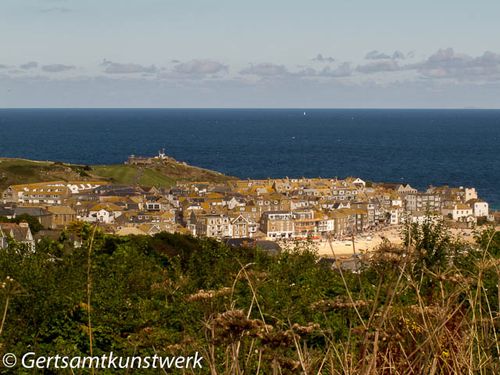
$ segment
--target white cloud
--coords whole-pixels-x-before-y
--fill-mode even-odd
[[[475,57],[460,53],[455,52],[453,48],[447,48],[439,50],[424,61],[410,66],[418,71],[423,77],[428,78],[442,79],[446,78],[464,80],[500,80],[500,54],[489,51],[484,52],[482,55]]]
[[[331,63],[335,62],[335,59],[332,57],[324,56],[320,53],[318,53],[317,56],[312,59],[312,61],[322,63]]]
[[[334,68],[326,67],[322,69],[319,73],[320,76],[327,77],[347,77],[352,75],[353,71],[352,64],[349,62],[342,62],[338,67]]]
[[[392,56],[392,59],[405,59],[406,57],[404,53],[398,50],[394,51],[394,52]]]
[[[240,71],[240,74],[245,75],[252,75],[262,77],[267,77],[286,76],[290,74],[288,70],[285,65],[281,65],[270,63],[261,63],[257,64],[252,64],[251,66],[244,69]]]
[[[372,50],[365,55],[365,59],[370,60],[379,60],[394,59],[392,60],[401,59],[405,59],[405,56],[406,57],[404,53],[398,50],[395,51],[390,55],[386,53],[380,52],[377,50]]]
[[[63,72],[75,69],[75,66],[71,65],[57,64],[52,64],[48,65],[44,65],[42,66],[42,70],[45,72],[52,73],[56,73]]]
[[[204,59],[197,59],[186,62],[180,62],[175,65],[173,69],[174,73],[181,76],[199,77],[203,77],[207,76],[227,73],[229,69],[227,65],[216,61]]]
[[[20,65],[19,67],[22,69],[26,70],[33,69],[38,67],[38,63],[34,61],[31,61]]]
[[[398,71],[402,69],[397,62],[391,59],[392,60],[386,60],[376,61],[363,65],[357,66],[356,71],[363,73],[368,73],[391,72]]]
[[[372,50],[365,55],[365,59],[373,60],[384,59],[389,59],[392,57],[388,55],[377,50]]]
[[[139,64],[129,63],[118,63],[106,60],[105,60],[101,65],[105,67],[104,72],[108,74],[135,74],[140,73],[153,74],[159,72],[155,65],[145,66]]]

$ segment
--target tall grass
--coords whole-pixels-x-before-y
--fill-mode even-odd
[[[408,239],[405,246],[396,246],[386,242],[372,254],[362,273],[370,273],[370,279],[376,282],[369,291],[364,283],[361,289],[352,284],[353,277],[347,280],[344,270],[337,268],[346,290],[344,294],[333,299],[318,300],[309,307],[324,315],[322,320],[328,323],[328,314],[333,311],[346,317],[347,339],[339,340],[338,333],[327,324],[310,323],[300,324],[289,321],[281,325],[273,325],[266,321],[266,313],[259,304],[259,289],[250,276],[252,264],[243,266],[235,282],[246,282],[253,296],[246,310],[234,308],[238,301],[231,300],[231,308],[223,312],[207,310],[205,325],[207,344],[203,347],[211,374],[389,374],[500,374],[499,313],[500,289],[498,281],[500,274],[500,259],[490,251],[491,242],[497,232],[491,231],[483,235],[484,246],[465,248],[439,233],[422,233],[420,239],[417,233],[405,233]],[[220,296],[225,291],[213,291],[205,296],[205,303]],[[442,228],[428,227],[433,231],[442,231]],[[432,251],[447,251],[441,255]],[[489,289],[486,284],[494,286],[495,290]],[[431,245],[442,249],[430,249]]]

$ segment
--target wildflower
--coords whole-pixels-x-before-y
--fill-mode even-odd
[[[335,310],[355,308],[364,307],[368,306],[370,301],[360,300],[352,301],[348,301],[338,298],[332,300],[321,300],[316,302],[311,305],[311,308],[314,310],[326,311]]]
[[[206,291],[202,289],[195,293],[187,297],[187,300],[191,302],[194,301],[200,301],[209,300],[218,297],[226,296],[230,294],[231,292],[231,288],[227,287],[225,287],[218,290],[210,290]]]

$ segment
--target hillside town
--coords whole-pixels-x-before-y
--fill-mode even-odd
[[[481,199],[473,187],[430,186],[426,191],[419,191],[408,184],[396,183],[371,183],[359,178],[287,178],[265,179],[228,180],[223,183],[198,182],[178,183],[170,188],[115,185],[105,181],[56,181],[11,185],[1,194],[0,217],[11,219],[24,215],[36,218],[44,229],[43,234],[60,231],[75,221],[96,223],[107,232],[119,235],[153,235],[160,232],[176,232],[222,240],[237,239],[277,241],[298,240],[324,241],[329,240],[341,240],[373,233],[409,222],[414,223],[442,219],[452,227],[467,228],[496,220],[490,213],[488,203]],[[34,247],[35,239],[26,223],[0,223],[0,246],[6,247],[8,236]],[[130,157],[126,163],[136,165],[162,162],[166,155],[162,152],[155,158]]]

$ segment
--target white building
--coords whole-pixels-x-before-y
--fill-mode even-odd
[[[392,225],[396,225],[400,224],[403,220],[402,219],[402,212],[403,212],[402,208],[398,207],[394,207],[390,209],[390,224]]]
[[[478,197],[477,192],[475,188],[465,188],[465,202],[466,202],[472,199],[477,199]]]
[[[67,187],[69,190],[71,194],[79,194],[79,193],[91,191],[97,188],[106,184],[105,182],[95,181],[72,181],[67,183]]]
[[[91,222],[97,222],[107,224],[111,224],[115,222],[115,219],[122,215],[122,209],[116,205],[111,203],[101,203],[92,207],[89,211],[88,216],[83,220]]]
[[[467,221],[467,218],[473,216],[473,208],[467,205],[463,204],[455,204],[455,205],[451,207],[447,207],[442,209],[442,215],[447,216],[451,217],[454,221]]]
[[[472,205],[473,213],[474,217],[488,217],[489,215],[489,206],[487,202],[483,201],[474,201]]]
[[[263,213],[261,220],[261,227],[263,231],[269,239],[288,239],[293,237],[294,231],[294,225],[293,216],[291,212],[281,211],[271,211]]]
[[[196,219],[196,226],[195,228],[197,236],[202,236],[221,239],[224,238],[231,238],[233,235],[231,220],[227,215],[221,214],[209,214],[201,216]]]

